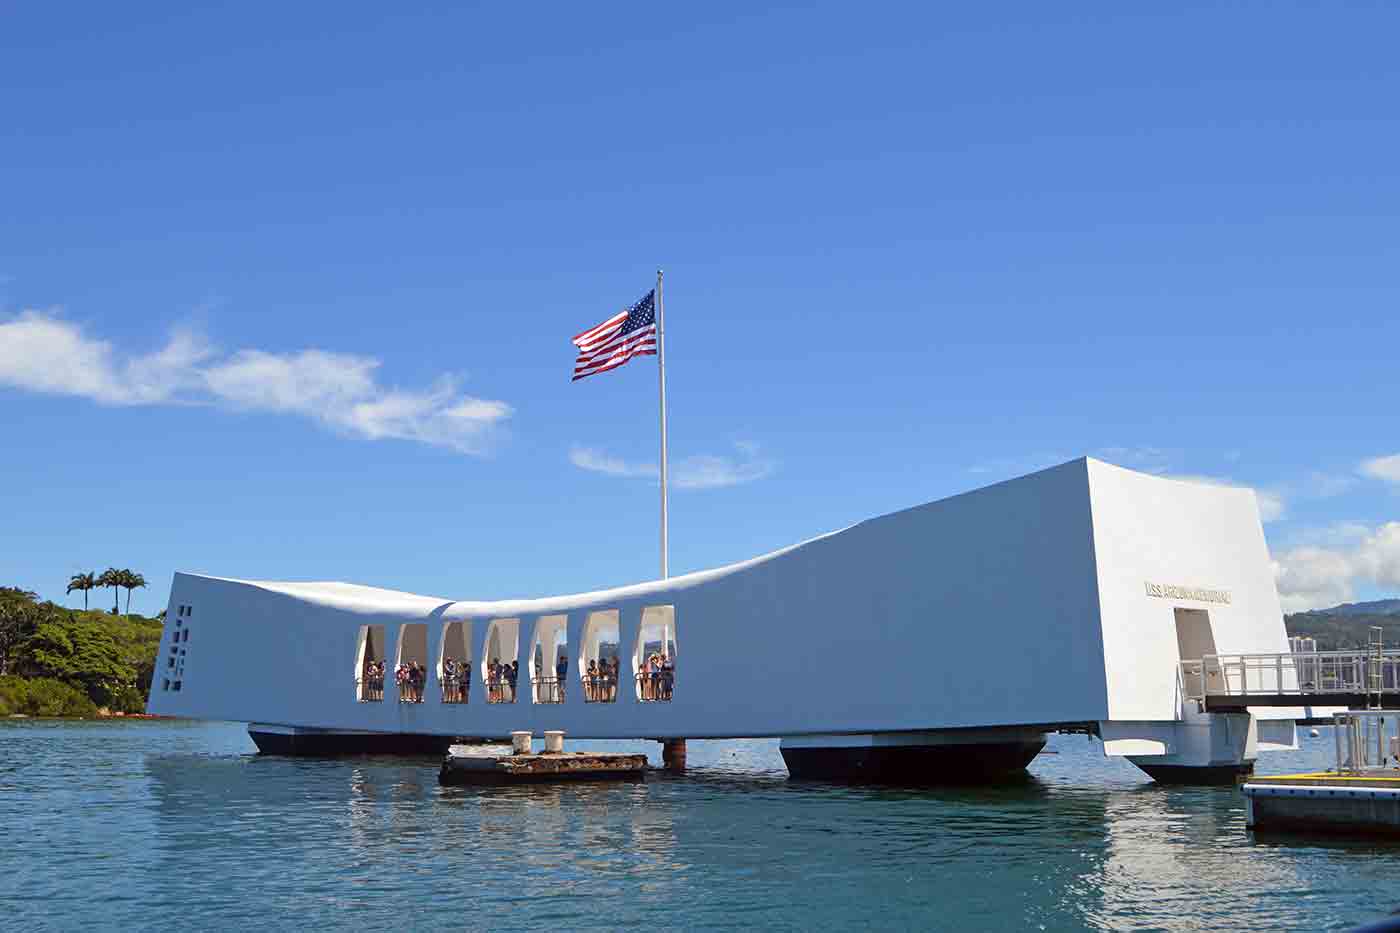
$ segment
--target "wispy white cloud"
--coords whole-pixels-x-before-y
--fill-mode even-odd
[[[1235,482],[1228,478],[1194,474],[1168,474],[1169,478],[1182,481],[1208,485],[1251,489],[1255,494],[1259,509],[1261,521],[1267,523],[1277,521],[1286,515],[1286,503],[1284,495],[1281,490],[1249,487]]]
[[[1359,472],[1368,477],[1396,483],[1400,483],[1400,453],[1367,459],[1359,465]]]
[[[673,475],[673,482],[679,489],[701,489],[727,487],[756,481],[771,475],[776,468],[776,462],[762,455],[758,445],[751,442],[735,442],[736,456],[722,456],[700,455],[683,458],[676,463]]]
[[[1352,600],[1357,584],[1368,583],[1387,588],[1400,588],[1400,521],[1390,521],[1374,527],[1350,523],[1325,530],[1325,544],[1296,546],[1277,555],[1274,566],[1278,589],[1285,612],[1325,607]]]
[[[639,463],[629,462],[596,449],[576,446],[570,450],[569,459],[572,464],[585,470],[618,477],[639,477],[659,479],[659,466],[655,463]]]
[[[124,355],[106,340],[87,335],[82,327],[51,311],[28,310],[0,322],[0,384],[32,392],[83,397],[104,405],[204,404],[237,410],[302,416],[346,435],[369,439],[402,439],[440,446],[467,453],[483,453],[493,431],[512,414],[507,403],[460,394],[455,379],[444,375],[423,391],[381,386],[376,376],[382,362],[371,357],[311,349],[284,354],[249,348],[225,354],[190,329],[176,329],[162,348],[145,355]]]
[[[703,489],[727,487],[757,481],[770,475],[776,470],[777,462],[763,455],[758,445],[746,440],[734,443],[734,456],[696,455],[683,458],[672,462],[670,482],[676,489]],[[659,479],[660,471],[655,462],[630,462],[594,448],[575,446],[569,453],[569,461],[579,468],[615,477]]]

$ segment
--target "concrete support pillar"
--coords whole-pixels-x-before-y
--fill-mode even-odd
[[[671,772],[680,773],[686,771],[686,740],[682,738],[662,739],[662,756],[664,769]]]

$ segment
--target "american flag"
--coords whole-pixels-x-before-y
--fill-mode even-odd
[[[574,381],[621,366],[635,356],[657,354],[657,329],[655,311],[655,293],[654,289],[633,305],[574,337],[572,341],[579,350],[573,376]]]

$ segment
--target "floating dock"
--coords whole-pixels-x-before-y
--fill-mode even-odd
[[[1246,800],[1247,823],[1252,829],[1400,836],[1400,771],[1391,770],[1342,775],[1332,772],[1286,775],[1252,779],[1242,787]]]
[[[1392,734],[1398,717],[1376,709],[1335,714],[1333,727],[1337,753],[1337,768],[1329,771],[1252,778],[1241,787],[1246,800],[1246,822],[1251,829],[1362,835],[1400,836],[1400,736]]]
[[[452,746],[444,759],[439,775],[441,785],[489,785],[575,781],[642,780],[647,768],[647,755],[574,752],[563,752],[562,733],[549,733],[546,752],[537,754],[530,751],[529,733],[517,733],[514,746],[490,745]]]

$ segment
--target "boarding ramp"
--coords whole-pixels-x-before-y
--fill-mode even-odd
[[[1387,650],[1377,645],[1362,650],[1207,655],[1200,659],[1180,662],[1180,682],[1185,699],[1197,702],[1203,712],[1243,711],[1249,707],[1345,707],[1357,709],[1400,709],[1400,649]]]

